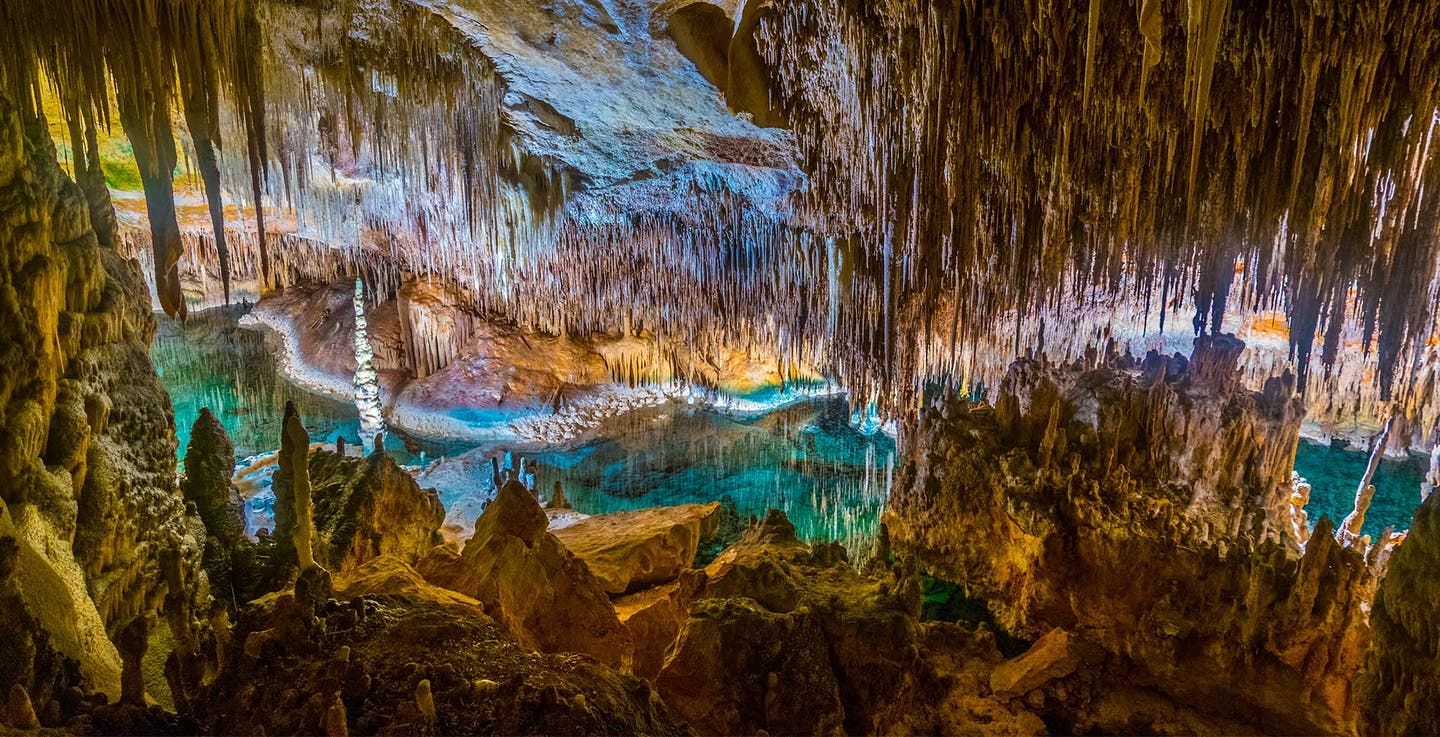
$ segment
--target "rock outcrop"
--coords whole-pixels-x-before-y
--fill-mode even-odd
[[[77,686],[119,696],[121,659],[111,640],[135,619],[154,616],[164,605],[167,587],[159,566],[163,550],[180,551],[178,563],[193,574],[198,569],[204,535],[176,486],[173,411],[147,355],[156,326],[138,267],[97,242],[85,194],[59,168],[55,149],[41,120],[25,125],[9,101],[0,98],[0,355],[0,557],[5,559],[0,595],[6,602],[0,636],[5,667],[0,668],[0,689],[23,687],[42,722],[68,686]]]
[[[660,696],[701,734],[755,734],[1042,734],[1046,726],[1023,705],[1016,707],[989,695],[989,674],[1002,659],[989,632],[962,624],[919,621],[920,590],[915,578],[900,567],[885,569],[874,578],[863,577],[850,566],[838,544],[808,546],[795,538],[793,525],[777,511],[706,567],[706,580],[655,680]]]
[[[295,614],[295,597],[287,592],[255,608],[237,624],[237,637],[245,642],[244,653],[207,688],[201,710],[207,728],[215,734],[624,734],[657,735],[689,733],[687,729],[644,683],[580,656],[528,653],[474,601],[425,583],[413,569],[392,556],[381,556],[338,580],[336,592],[345,599],[327,603],[310,622]]]
[[[692,504],[627,511],[592,516],[553,531],[566,548],[582,558],[608,594],[620,594],[672,580],[693,565],[699,543],[715,533],[720,517],[720,503],[713,502],[708,504]]]
[[[1350,685],[1369,637],[1361,605],[1375,584],[1360,555],[1337,545],[1330,521],[1321,521],[1302,556],[1292,536],[1288,505],[1300,412],[1289,382],[1274,378],[1261,394],[1238,389],[1232,379],[1238,340],[1206,337],[1197,342],[1195,358],[1150,356],[1134,372],[1123,365],[1054,367],[1031,361],[1018,361],[1002,385],[994,408],[953,400],[924,411],[884,519],[896,550],[988,601],[1002,624],[1017,634],[1035,637],[1057,628],[1109,652],[1110,683],[1138,684],[1206,717],[1243,725],[1243,729],[1300,733],[1353,731],[1358,707]],[[1145,723],[1144,716],[1096,728],[1185,732],[1187,723]],[[1057,721],[1095,725],[1082,700],[1071,700]]]
[[[418,567],[427,580],[481,601],[487,614],[503,625],[521,645],[544,652],[569,652],[589,654],[606,665],[618,668],[630,663],[632,648],[632,635],[620,622],[600,582],[581,559],[564,547],[554,534],[547,531],[548,519],[534,496],[521,484],[512,480],[504,485],[477,521],[474,535],[459,552],[451,546],[436,548]]]
[[[336,574],[346,573],[381,555],[393,555],[413,565],[441,541],[439,531],[445,517],[445,510],[434,490],[422,490],[411,475],[402,469],[382,449],[363,459],[346,457],[334,452],[321,450],[309,453],[309,472],[318,538],[318,556],[324,565]]]
[[[614,599],[613,603],[620,620],[631,634],[634,642],[634,654],[630,673],[653,682],[663,666],[667,653],[688,617],[691,605],[705,581],[704,573],[687,569],[675,581]]]
[[[1440,634],[1440,612],[1435,608],[1440,595],[1440,494],[1431,494],[1417,509],[1407,539],[1391,555],[1384,578],[1380,582],[1370,614],[1370,624],[1373,631],[1373,645],[1358,683],[1361,703],[1361,734],[1381,736],[1440,734]]]

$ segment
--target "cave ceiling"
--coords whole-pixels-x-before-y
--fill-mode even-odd
[[[1440,232],[1440,157],[1432,151],[1440,106],[1440,6],[1419,0],[1240,3],[1223,0],[982,3],[929,0],[665,0],[222,0],[60,0],[6,5],[0,15],[6,93],[52,115],[91,198],[105,198],[94,139],[125,132],[142,178],[157,292],[166,311],[182,313],[181,259],[199,259],[229,282],[249,276],[265,286],[359,272],[382,294],[410,275],[443,276],[464,289],[474,306],[552,332],[638,326],[691,344],[760,344],[820,367],[860,395],[897,409],[930,380],[962,385],[992,375],[992,363],[1032,349],[1064,354],[1127,333],[1120,323],[1214,333],[1236,318],[1281,316],[1286,368],[1313,384],[1353,352],[1369,362],[1360,396],[1412,407],[1432,402]],[[188,183],[165,175],[180,162],[200,173]],[[174,207],[178,195],[230,207]]]

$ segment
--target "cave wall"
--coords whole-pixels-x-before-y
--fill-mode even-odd
[[[159,611],[167,593],[160,562],[167,551],[180,553],[171,562],[194,574],[204,533],[177,491],[173,408],[147,355],[156,326],[139,266],[98,243],[83,192],[62,171],[42,120],[24,121],[14,105],[0,97],[0,559],[0,593],[8,626],[0,629],[0,660],[19,667],[0,669],[0,689],[22,684],[38,705],[76,680],[113,698],[120,693],[121,658],[113,642],[128,623]]]
[[[1374,631],[1374,648],[1368,653],[1365,669],[1357,683],[1362,705],[1362,734],[1374,735],[1440,734],[1440,616],[1435,607],[1440,598],[1440,581],[1435,572],[1440,569],[1440,494],[1433,494],[1419,506],[1405,542],[1393,554],[1377,592],[1369,620]]]

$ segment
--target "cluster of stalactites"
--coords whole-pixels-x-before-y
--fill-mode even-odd
[[[1294,363],[1305,373],[1317,336],[1327,365],[1337,357],[1339,331],[1353,317],[1364,326],[1364,349],[1378,352],[1380,393],[1390,396],[1398,367],[1417,360],[1434,323],[1440,241],[1440,156],[1432,150],[1440,86],[1440,6],[1421,0],[1245,4],[1220,1],[1131,0],[1101,9],[1099,2],[978,4],[913,0],[809,0],[775,4],[756,30],[761,51],[774,71],[811,176],[801,219],[812,228],[853,233],[857,302],[850,349],[858,358],[854,371],[888,385],[918,363],[911,335],[934,331],[928,323],[942,299],[954,306],[949,334],[959,344],[979,344],[1055,308],[1061,300],[1102,301],[1121,293],[1161,314],[1193,300],[1196,331],[1214,330],[1230,305],[1236,260],[1242,259],[1256,286],[1239,308],[1287,310]]]
[[[345,3],[335,6],[272,4],[265,25],[268,43],[278,51],[266,57],[267,101],[272,122],[270,137],[273,167],[268,186],[278,204],[293,213],[302,232],[352,248],[378,238],[409,241],[415,259],[436,262],[449,257],[458,276],[464,276],[464,263],[475,249],[493,248],[515,236],[518,218],[502,183],[523,178],[524,159],[501,128],[499,104],[504,91],[490,61],[463,35],[431,9],[402,0],[374,3]],[[526,182],[527,197],[534,198],[553,181]]]
[[[228,292],[228,265],[217,153],[222,103],[229,99],[244,138],[251,182],[257,198],[265,160],[263,92],[259,66],[261,39],[251,0],[130,0],[124,3],[95,0],[55,0],[48,2],[6,3],[0,11],[0,74],[7,93],[23,101],[32,117],[40,111],[47,86],[59,101],[70,134],[76,176],[90,201],[102,242],[113,243],[115,234],[96,141],[99,128],[110,124],[112,93],[120,122],[131,143],[146,195],[159,300],[168,314],[183,315],[185,307],[177,265],[183,248],[174,202],[173,175],[177,159],[172,109],[182,110],[210,204],[222,276]],[[263,222],[258,225],[263,245]]]

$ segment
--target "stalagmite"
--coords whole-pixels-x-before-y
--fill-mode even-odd
[[[287,402],[284,419],[281,450],[282,457],[289,457],[290,504],[293,510],[294,529],[293,537],[297,562],[302,572],[315,567],[313,542],[314,534],[313,514],[310,495],[308,452],[310,439],[293,404]]]
[[[1373,500],[1376,490],[1371,482],[1385,451],[1387,441],[1394,419],[1393,414],[1374,441],[1365,471],[1357,487],[1353,509],[1344,519],[1337,530],[1337,537],[1344,545],[1351,546],[1359,542],[1366,514]]]
[[[1425,480],[1422,484],[1421,491],[1421,498],[1422,502],[1427,499],[1440,488],[1440,439],[1438,437],[1430,454],[1429,464]]]
[[[7,706],[4,723],[10,727],[20,730],[28,730],[37,729],[40,725],[29,694],[23,686],[17,682],[12,685],[8,695]]]
[[[356,366],[354,376],[355,404],[359,413],[362,451],[367,453],[383,449],[383,438],[385,427],[382,411],[377,373],[373,362],[374,352],[368,334],[365,300],[365,291],[363,281],[357,277],[352,301],[355,323],[353,340]],[[373,439],[373,444],[369,446],[364,445],[367,439]]]

